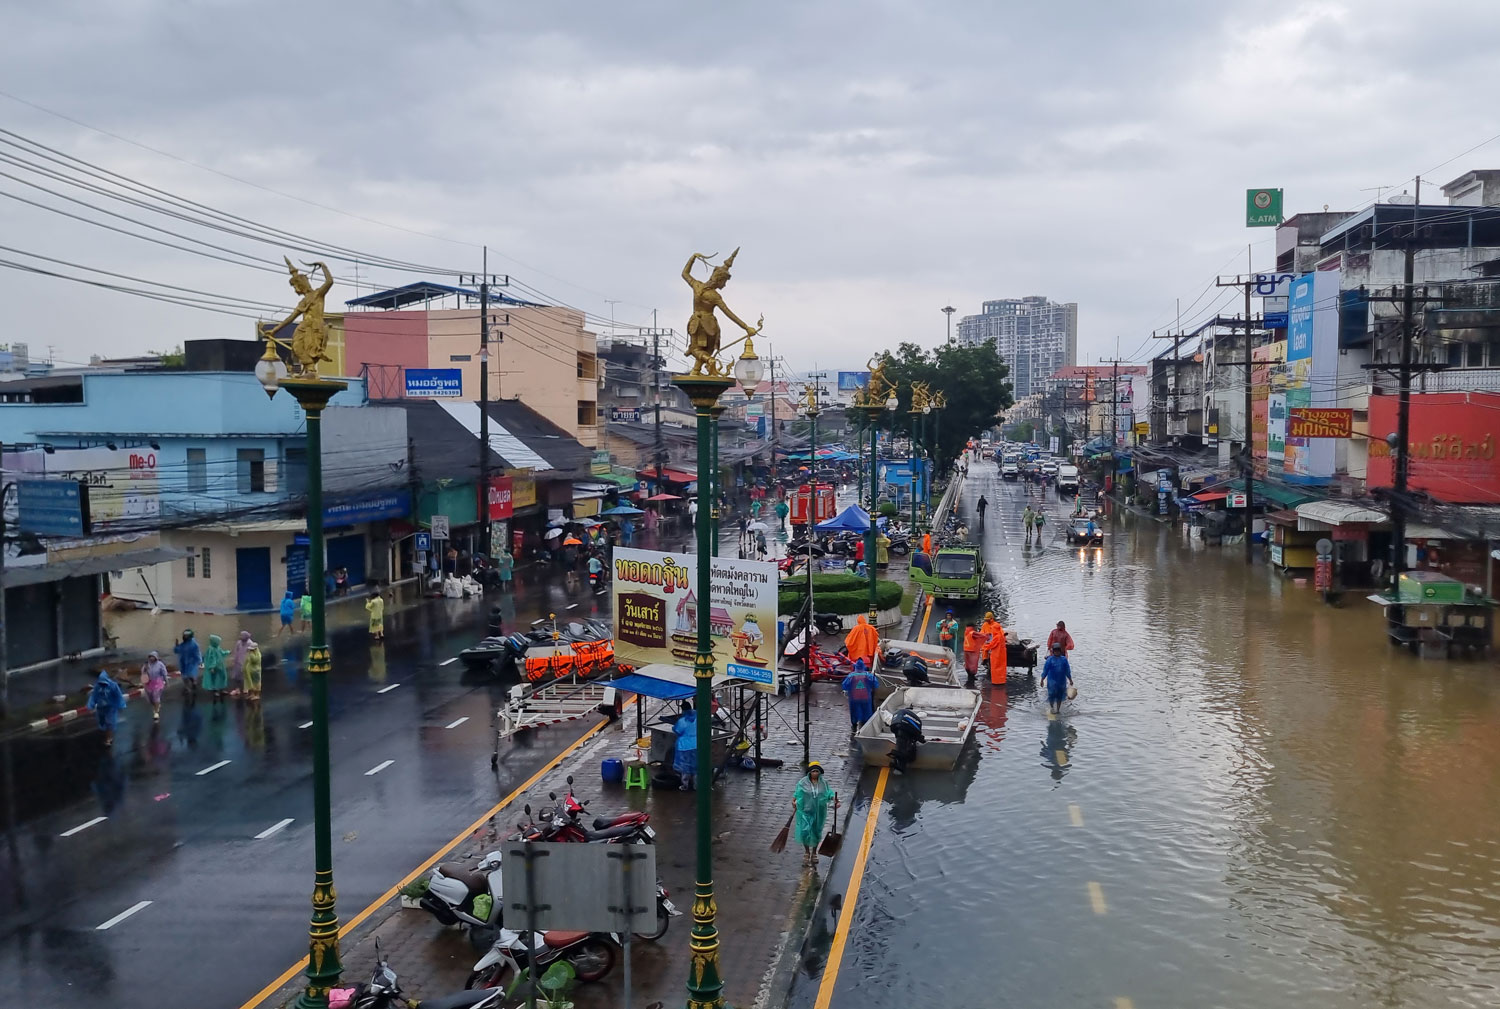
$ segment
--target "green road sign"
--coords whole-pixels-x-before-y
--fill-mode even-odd
[[[1282,223],[1282,201],[1283,191],[1279,189],[1249,189],[1247,193],[1247,227],[1258,227],[1277,226]]]

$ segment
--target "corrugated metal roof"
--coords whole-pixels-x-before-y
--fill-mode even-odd
[[[1388,522],[1388,516],[1384,513],[1357,502],[1326,499],[1307,502],[1297,506],[1298,528],[1302,531],[1316,531],[1342,525],[1374,525]]]

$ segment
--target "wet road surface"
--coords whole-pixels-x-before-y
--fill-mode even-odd
[[[91,719],[0,741],[3,848],[0,854],[0,975],[23,1004],[64,1007],[81,1005],[238,1007],[305,953],[313,857],[310,711],[299,643],[266,670],[264,702],[184,705],[175,680],[157,726],[144,700],[132,701],[124,714],[114,749],[107,750]],[[591,614],[597,603],[585,587],[573,594],[522,574],[516,593],[482,601],[430,600],[388,613],[386,643],[371,643],[361,626],[345,626],[330,635],[335,667],[330,681],[334,863],[341,921],[346,921],[477,818],[591,723],[576,723],[533,734],[528,746],[507,747],[498,773],[490,771],[493,715],[506,686],[468,673],[453,657],[481,637],[488,606],[501,605],[508,630],[555,609],[560,615]]]
[[[1247,569],[1238,550],[1196,547],[1173,527],[1130,513],[1111,518],[1101,552],[1070,550],[1060,539],[1069,505],[1048,494],[1049,524],[1043,547],[1026,546],[1020,515],[1028,499],[1023,486],[1001,484],[992,463],[972,464],[963,500],[970,518],[980,492],[993,503],[982,534],[997,609],[1007,627],[1041,642],[1056,619],[1065,619],[1078,644],[1072,663],[1080,695],[1053,721],[1031,683],[1013,673],[1007,690],[988,688],[975,741],[954,773],[890,778],[842,963],[827,1003],[817,1002],[829,931],[809,947],[790,1005],[872,1009],[920,1004],[961,1006],[1258,1007],[1277,1005],[1447,1007],[1500,1005],[1500,686],[1493,663],[1427,663],[1386,646],[1379,609],[1356,600],[1336,610],[1260,565]]]

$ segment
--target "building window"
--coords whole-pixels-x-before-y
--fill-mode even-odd
[[[1463,345],[1459,343],[1449,343],[1446,348],[1446,364],[1450,367],[1461,367],[1463,358]]]
[[[1483,367],[1484,361],[1485,345],[1478,342],[1467,343],[1466,362],[1467,367],[1476,368]]]
[[[1492,368],[1500,368],[1500,341],[1492,341],[1488,343],[1488,366]]]
[[[186,574],[188,578],[192,578],[196,577],[196,559],[190,554],[186,559]]]
[[[265,470],[264,449],[238,449],[237,454],[237,480],[239,493],[256,493],[265,491]]]
[[[208,480],[206,454],[206,450],[201,448],[188,448],[186,454],[187,476],[187,489],[189,493],[206,493],[208,489]]]
[[[201,574],[203,578],[209,578],[211,575],[211,549],[206,547],[201,549],[200,553],[201,567]]]
[[[307,488],[307,453],[305,447],[287,447],[284,452],[284,460],[283,465],[287,491],[290,495],[297,496],[305,495]]]

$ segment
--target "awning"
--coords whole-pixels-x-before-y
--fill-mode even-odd
[[[638,674],[629,674],[611,681],[609,685],[618,689],[660,700],[678,700],[690,698],[696,693],[693,687]]]
[[[4,583],[9,587],[48,583],[75,577],[89,576],[170,562],[189,555],[189,551],[178,548],[159,547],[150,549],[103,555],[90,555],[73,560],[37,565],[8,568]]]
[[[1345,525],[1376,525],[1388,522],[1387,514],[1356,502],[1327,499],[1307,502],[1297,506],[1298,528],[1302,531],[1322,531]]]
[[[1294,509],[1299,505],[1316,499],[1314,495],[1306,494],[1299,490],[1257,479],[1253,491],[1257,505],[1268,503],[1276,505],[1284,509]],[[1235,491],[1245,491],[1244,481],[1237,479],[1228,484],[1228,489]]]
[[[697,480],[696,472],[691,472],[667,466],[664,470],[666,480],[676,483],[691,483]],[[657,477],[657,471],[655,465],[638,470],[639,474],[648,479],[653,479]]]
[[[1268,512],[1263,519],[1273,524],[1295,528],[1298,522],[1298,518],[1295,510],[1289,509]]]
[[[1189,496],[1195,501],[1206,504],[1225,500],[1227,497],[1227,492],[1223,491],[1204,491]]]

